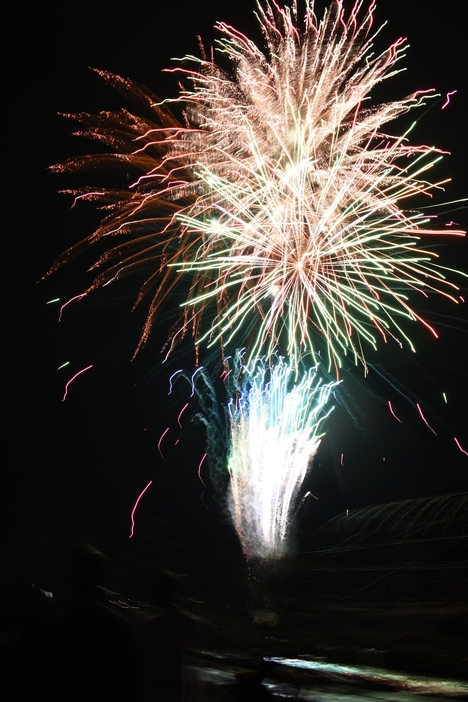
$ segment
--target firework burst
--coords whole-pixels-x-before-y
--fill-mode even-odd
[[[338,383],[322,384],[314,369],[306,373],[294,384],[295,369],[280,358],[271,369],[257,360],[253,373],[242,376],[243,390],[228,405],[230,421],[230,447],[227,464],[230,477],[228,505],[231,516],[247,557],[280,557],[286,553],[293,509],[311,462],[319,448],[323,425],[331,410],[325,410],[331,391]]]
[[[400,39],[380,54],[374,52],[373,1],[364,13],[358,0],[348,16],[338,1],[317,22],[313,2],[307,3],[301,21],[296,7],[281,9],[275,4],[258,5],[258,16],[267,47],[266,53],[233,28],[221,23],[217,49],[230,63],[232,71],[228,75],[211,60],[186,57],[196,68],[177,68],[193,85],[172,102],[184,106],[184,124],[178,122],[164,103],[131,82],[101,73],[105,79],[135,98],[146,117],[140,119],[126,112],[79,116],[89,134],[116,148],[117,154],[71,160],[58,169],[72,171],[99,164],[131,166],[138,175],[128,191],[86,189],[75,193],[77,197],[96,200],[111,210],[99,228],[84,244],[95,243],[104,237],[127,236],[126,242],[110,248],[95,264],[101,271],[89,291],[142,267],[151,270],[137,300],[152,290],[153,297],[142,337],[143,343],[166,296],[186,276],[188,285],[181,321],[171,332],[167,352],[191,329],[197,343],[247,345],[247,361],[264,354],[269,358],[279,347],[295,366],[306,352],[324,351],[330,364],[338,368],[347,352],[365,364],[364,348],[391,337],[413,349],[404,320],[418,320],[437,333],[413,307],[412,297],[437,292],[457,302],[456,289],[430,247],[421,248],[419,240],[445,234],[462,236],[465,232],[431,227],[429,218],[405,204],[410,200],[419,205],[445,182],[429,183],[426,173],[442,155],[435,147],[410,145],[407,134],[396,137],[383,133],[382,126],[433,98],[431,91],[420,91],[400,101],[366,107],[374,86],[398,73],[406,42]],[[54,269],[80,249],[79,245],[60,258]]]

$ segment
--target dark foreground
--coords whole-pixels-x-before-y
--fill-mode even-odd
[[[1,700],[17,700],[47,697],[49,701],[68,699],[188,702],[277,699],[316,700],[325,702],[363,700],[405,700],[410,696],[435,699],[468,696],[468,584],[466,519],[450,532],[445,519],[443,533],[409,531],[417,522],[413,519],[393,541],[374,530],[366,543],[360,527],[355,538],[345,522],[346,536],[333,525],[335,541],[320,533],[312,550],[279,562],[245,562],[235,538],[201,539],[162,523],[148,522],[132,542],[106,543],[106,574],[101,573],[102,558],[87,546],[86,558],[71,566],[71,540],[25,532],[21,556],[3,553],[0,620],[0,660],[3,668]],[[160,568],[179,574],[176,578]]]

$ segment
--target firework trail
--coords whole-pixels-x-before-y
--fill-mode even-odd
[[[150,270],[137,302],[151,291],[153,295],[141,342],[145,341],[161,306],[176,285],[185,297],[181,321],[173,327],[167,345],[167,354],[190,330],[197,344],[247,346],[247,361],[263,355],[271,358],[278,348],[295,365],[305,353],[321,351],[329,366],[338,370],[346,353],[365,364],[364,346],[376,347],[379,337],[414,349],[405,322],[418,320],[436,336],[434,328],[415,310],[413,301],[435,291],[457,303],[457,288],[446,276],[448,269],[438,264],[432,246],[435,236],[464,236],[460,229],[439,227],[422,213],[425,200],[448,181],[429,183],[427,173],[443,153],[434,147],[409,144],[408,135],[390,136],[382,126],[435,97],[428,89],[400,100],[370,107],[369,96],[375,86],[398,73],[406,46],[402,38],[380,54],[374,51],[373,1],[363,13],[363,0],[358,0],[347,16],[341,2],[335,2],[317,22],[313,2],[307,3],[301,22],[296,7],[280,9],[276,4],[258,5],[258,16],[267,47],[266,55],[244,35],[221,22],[217,50],[229,60],[232,70],[228,75],[212,61],[190,57],[176,70],[192,84],[175,100],[161,102],[153,95],[128,81],[100,71],[102,77],[137,103],[142,118],[123,112],[76,116],[85,126],[83,133],[110,145],[117,153],[71,160],[55,170],[72,171],[120,166],[136,174],[128,190],[82,189],[74,197],[101,203],[109,212],[98,229],[80,245],[65,253],[54,265],[53,270],[85,247],[107,237],[111,247],[94,265],[100,272],[87,292],[140,269]],[[184,108],[184,124],[176,120],[166,102]],[[126,240],[113,246],[115,236]],[[423,237],[429,241],[422,249],[419,243]]]
[[[280,358],[271,369],[258,361],[252,374],[242,376],[243,391],[228,406],[231,426],[228,465],[230,477],[228,508],[247,557],[281,557],[287,550],[293,509],[300,490],[320,443],[322,427],[331,410],[324,411],[330,395],[337,382],[322,384],[314,369],[304,373],[300,381],[294,384],[295,369]]]

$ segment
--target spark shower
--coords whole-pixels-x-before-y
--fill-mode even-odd
[[[162,308],[174,305],[175,291],[184,296],[179,321],[173,326],[163,350],[164,361],[181,341],[192,338],[198,355],[213,346],[233,354],[242,347],[246,387],[227,399],[230,432],[227,467],[230,478],[228,507],[247,555],[281,555],[285,550],[291,515],[329,410],[324,409],[333,383],[323,384],[321,371],[338,379],[345,357],[367,369],[366,350],[384,341],[415,350],[409,329],[415,321],[436,337],[437,331],[418,310],[414,301],[437,293],[458,304],[459,290],[452,278],[463,274],[441,265],[433,245],[443,237],[464,237],[464,232],[426,213],[426,202],[449,181],[429,181],[429,172],[444,153],[435,147],[410,143],[412,126],[398,137],[382,130],[389,122],[440,97],[430,90],[419,90],[397,101],[373,104],[369,95],[377,85],[399,73],[407,45],[401,38],[380,53],[375,47],[381,28],[374,28],[375,3],[358,0],[347,9],[336,0],[318,21],[312,2],[282,8],[272,1],[257,4],[257,15],[265,41],[265,51],[231,26],[219,22],[218,56],[230,66],[229,73],[207,56],[183,58],[173,70],[185,86],[176,99],[162,100],[129,80],[98,71],[101,77],[140,107],[135,115],[125,110],[71,116],[84,126],[80,133],[104,143],[113,152],[76,158],[55,167],[56,172],[78,172],[101,168],[130,169],[136,176],[128,189],[85,187],[71,192],[76,200],[94,201],[108,212],[95,232],[63,254],[52,267],[52,272],[82,250],[104,240],[109,245],[94,265],[97,275],[85,294],[136,271],[148,271],[136,303],[150,295],[148,316],[139,344],[143,345]]]

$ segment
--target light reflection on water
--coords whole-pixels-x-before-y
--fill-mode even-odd
[[[375,684],[387,684],[398,688],[399,699],[401,699],[401,690],[405,690],[410,693],[427,694],[433,695],[438,694],[445,696],[468,695],[468,684],[458,681],[449,681],[437,679],[431,679],[420,676],[410,676],[375,668],[351,666],[317,661],[273,657],[264,659],[267,661],[289,667],[338,675],[349,679],[353,682],[369,682]]]
[[[468,698],[468,683],[409,675],[363,666],[354,666],[292,658],[274,657],[265,657],[264,661],[271,666],[271,671],[263,681],[264,687],[278,700],[294,699],[298,701],[333,702],[375,701],[400,702],[413,701],[416,694],[419,702],[427,700],[432,702],[449,698]],[[198,652],[199,659],[196,664],[189,665],[191,679],[211,688],[227,689],[235,682],[237,673],[229,658],[224,658],[222,654]],[[294,681],[284,682],[281,678],[281,669],[294,673]],[[212,664],[215,658],[220,665],[203,665],[202,658],[208,658]],[[275,665],[278,672],[278,680],[274,674]]]

